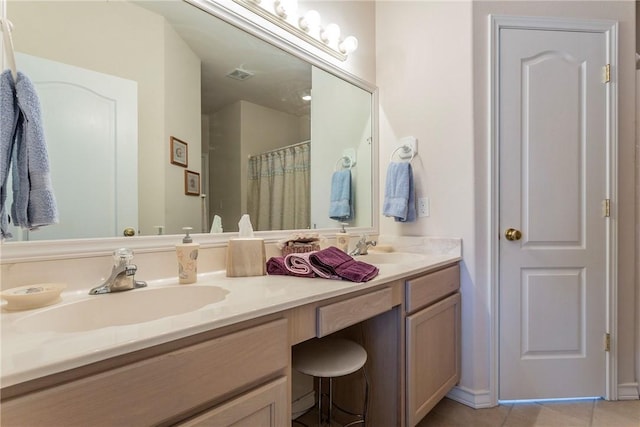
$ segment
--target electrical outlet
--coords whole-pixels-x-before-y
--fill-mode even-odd
[[[429,217],[430,213],[430,207],[429,198],[427,197],[421,197],[423,198],[418,198],[417,209],[417,213],[418,217]]]

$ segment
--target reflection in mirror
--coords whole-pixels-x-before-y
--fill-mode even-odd
[[[249,211],[256,230],[272,230],[339,227],[338,222],[329,218],[330,179],[346,152],[357,160],[352,170],[354,215],[349,221],[352,226],[372,226],[372,146],[372,94],[262,40],[186,2],[174,0],[130,1],[9,1],[6,14],[16,26],[13,33],[18,67],[34,81],[40,96],[52,170],[52,179],[60,212],[60,224],[32,232],[12,229],[18,240],[86,238],[121,236],[124,229],[132,226],[140,235],[177,234],[184,225],[209,233],[215,214],[221,217],[224,231],[236,231],[240,215]],[[185,179],[200,175],[200,192],[186,185]]]

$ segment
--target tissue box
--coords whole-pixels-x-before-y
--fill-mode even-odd
[[[228,240],[226,267],[226,275],[229,277],[236,277],[259,276],[266,274],[266,260],[264,240],[260,238],[239,238]]]

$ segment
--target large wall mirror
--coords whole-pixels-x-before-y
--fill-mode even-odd
[[[351,168],[353,212],[346,221],[351,227],[370,229],[374,226],[372,188],[374,180],[375,134],[374,87],[329,66],[326,62],[309,60],[308,54],[298,55],[276,46],[216,16],[220,6],[209,7],[206,2],[173,0],[99,1],[7,1],[7,16],[14,24],[13,38],[18,67],[34,81],[41,99],[50,155],[53,186],[59,202],[60,224],[29,232],[13,228],[14,240],[25,241],[112,238],[122,236],[126,228],[141,236],[178,234],[185,225],[205,234],[211,232],[214,215],[221,216],[224,232],[235,232],[241,214],[250,213],[255,230],[338,229],[341,221],[329,216],[332,173]]]

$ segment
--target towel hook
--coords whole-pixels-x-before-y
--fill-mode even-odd
[[[350,169],[356,164],[350,156],[343,156],[338,159],[338,160],[335,165],[334,170],[337,171],[339,167],[341,162],[342,162],[342,168],[349,169]]]
[[[5,18],[0,18],[0,27],[3,33],[3,38],[5,49],[6,57],[14,82],[17,78],[17,70],[14,51],[12,38],[11,31],[13,30],[13,26],[12,22]]]
[[[405,144],[398,147],[393,151],[390,157],[390,161],[392,161],[394,156],[397,152],[401,150],[402,151],[398,154],[399,158],[404,160],[408,158],[409,163],[413,160],[415,156],[415,152],[413,150],[409,145]]]

